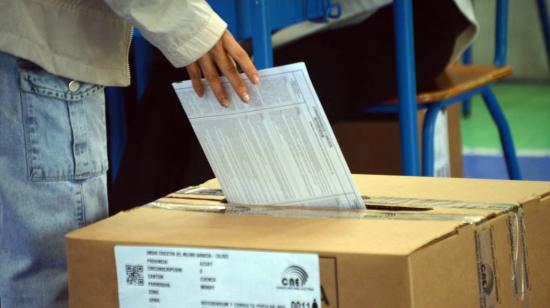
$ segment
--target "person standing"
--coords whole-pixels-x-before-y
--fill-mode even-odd
[[[88,0],[19,0],[0,2],[0,306],[5,308],[32,307],[67,307],[66,261],[64,235],[70,231],[108,216],[106,176],[108,170],[104,95],[104,86],[126,86],[130,84],[128,57],[131,41],[132,26],[138,27],[144,37],[161,50],[175,67],[186,67],[200,96],[205,92],[199,77],[205,77],[222,105],[227,106],[230,101],[218,78],[218,70],[226,76],[242,101],[249,101],[248,91],[237,72],[236,62],[252,82],[259,82],[259,75],[248,56],[227,30],[227,24],[202,0]]]

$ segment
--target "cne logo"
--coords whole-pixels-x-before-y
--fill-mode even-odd
[[[299,266],[293,265],[286,268],[282,274],[281,279],[281,286],[288,288],[301,288],[305,286],[308,280],[308,275],[306,271]]]
[[[489,265],[485,263],[481,263],[480,265],[481,283],[483,291],[485,294],[489,294],[493,291],[494,285],[494,274],[492,269]]]

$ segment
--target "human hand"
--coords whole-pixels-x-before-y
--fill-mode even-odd
[[[186,68],[191,79],[193,87],[199,97],[204,96],[204,87],[201,80],[202,75],[210,85],[214,94],[222,106],[227,107],[230,105],[229,98],[219,78],[218,69],[227,78],[231,85],[243,102],[250,102],[250,95],[247,89],[237,70],[237,63],[252,83],[257,84],[260,82],[259,74],[247,53],[234,38],[230,32],[226,30],[219,41],[215,44],[213,48],[195,62],[188,65]]]

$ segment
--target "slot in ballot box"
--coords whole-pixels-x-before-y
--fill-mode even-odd
[[[354,179],[364,197],[368,210],[303,209],[281,206],[247,206],[226,204],[215,180],[175,193],[143,207],[121,213],[67,235],[70,307],[173,307],[172,302],[184,307],[399,307],[544,307],[549,301],[550,268],[546,265],[550,257],[550,184],[542,182],[527,182],[356,175]]]

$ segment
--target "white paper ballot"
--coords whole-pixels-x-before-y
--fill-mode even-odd
[[[238,204],[285,205],[298,205],[331,208],[364,208],[364,204],[351,178],[351,174],[310,80],[304,63],[298,63],[260,71],[261,85],[254,85],[243,74],[242,77],[250,92],[251,99],[249,104],[242,103],[226,80],[221,78],[232,103],[229,108],[222,107],[205,81],[205,95],[201,98],[196,95],[189,80],[173,85],[208,160],[229,202]]]

